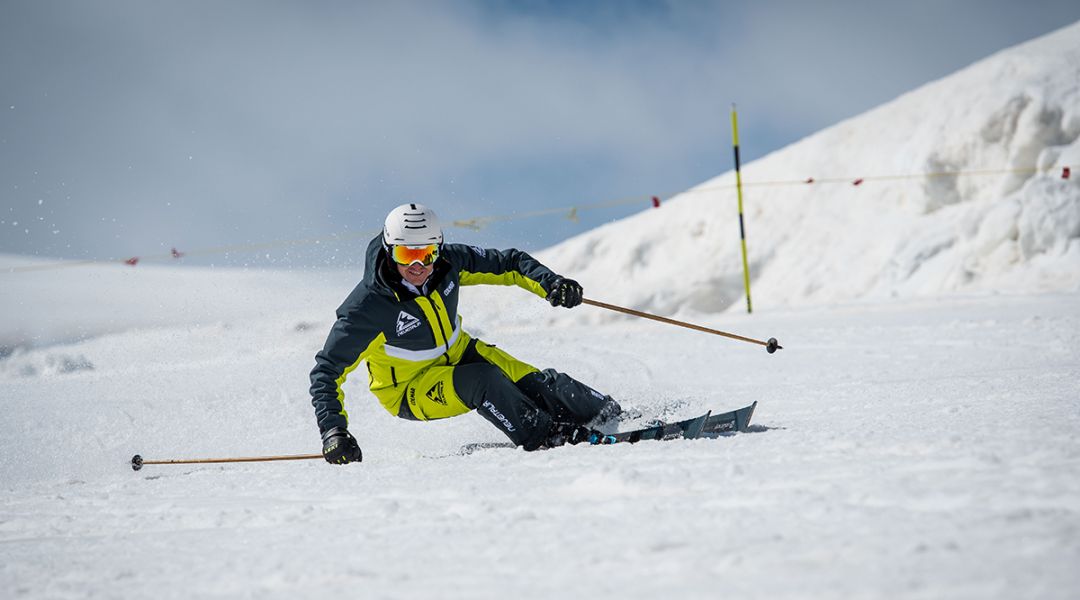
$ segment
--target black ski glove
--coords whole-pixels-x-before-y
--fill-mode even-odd
[[[558,306],[563,306],[567,308],[571,308],[581,304],[583,297],[583,290],[581,285],[572,279],[560,278],[554,284],[551,291],[548,296],[548,300],[553,307]]]
[[[362,453],[355,438],[343,427],[335,427],[325,432],[322,437],[323,441],[323,455],[326,461],[332,464],[343,464],[362,461]]]

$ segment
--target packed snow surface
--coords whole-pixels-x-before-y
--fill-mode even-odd
[[[612,395],[647,418],[675,419],[759,403],[751,431],[713,439],[526,452],[505,449],[458,455],[463,443],[500,440],[498,432],[476,414],[427,424],[390,417],[355,376],[345,386],[352,430],[364,451],[364,463],[338,467],[317,460],[219,465],[151,465],[133,473],[129,459],[215,458],[317,453],[320,447],[306,381],[338,305],[361,275],[354,272],[284,272],[104,265],[0,272],[0,596],[7,598],[279,598],[352,596],[370,598],[730,597],[735,598],[1078,598],[1080,588],[1080,184],[1052,172],[1080,162],[1080,24],[988,59],[747,166],[747,181],[823,175],[1014,169],[1007,175],[868,182],[862,186],[754,186],[747,210],[756,313],[744,314],[736,222],[715,209],[731,200],[725,175],[649,212],[582,235],[540,255],[546,264],[583,282],[588,297],[671,315],[756,339],[778,337],[784,349],[771,356],[760,346],[584,307],[560,310],[519,289],[465,288],[460,309],[468,331],[537,366],[558,368]],[[37,266],[35,259],[0,256],[0,266]]]
[[[786,348],[770,356],[761,347],[635,319],[580,329],[524,326],[486,332],[484,338],[536,365],[558,367],[650,415],[677,418],[759,402],[752,431],[715,439],[564,448],[534,453],[506,449],[454,455],[465,442],[500,440],[498,432],[476,414],[421,425],[385,414],[357,377],[346,385],[353,430],[364,451],[364,463],[339,467],[313,461],[222,465],[149,465],[136,474],[127,463],[135,452],[154,459],[319,453],[319,444],[305,379],[331,320],[315,307],[288,317],[238,317],[201,325],[143,329],[13,354],[0,363],[0,473],[0,587],[9,598],[298,598],[346,594],[369,598],[550,598],[563,596],[797,598],[1076,598],[1080,591],[1080,313],[1080,294],[992,295],[842,305],[708,318],[707,325],[751,336],[777,335]],[[524,291],[508,289],[499,302],[523,321],[556,310]],[[483,328],[485,309],[473,300],[461,310]]]

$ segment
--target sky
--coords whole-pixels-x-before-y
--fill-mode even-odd
[[[290,267],[354,265],[362,260],[363,238],[379,229],[386,212],[402,202],[425,202],[446,221],[491,216],[519,216],[474,230],[449,226],[447,240],[536,250],[647,207],[649,195],[669,196],[732,168],[730,105],[737,102],[742,156],[745,163],[994,53],[1080,20],[1080,3],[1063,1],[764,2],[305,2],[102,0],[93,2],[0,0],[0,253],[87,260],[160,256],[174,247],[188,254],[184,263]],[[579,212],[577,221],[560,215],[525,217],[525,213],[636,198],[641,203]]]

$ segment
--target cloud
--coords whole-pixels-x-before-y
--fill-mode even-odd
[[[501,214],[630,195],[679,191],[728,168],[728,103],[737,99],[745,112],[744,139],[750,158],[877,104],[938,74],[958,51],[936,24],[969,9],[973,3],[948,3],[946,8],[923,7],[926,18],[903,18],[911,8],[863,9],[861,4],[769,3],[748,8],[695,2],[549,4],[406,2],[390,3],[142,2],[140,1],[5,3],[0,28],[1,109],[0,172],[3,176],[0,251],[83,257],[125,256],[180,245],[199,247],[377,228],[385,211],[402,201],[420,199],[440,207],[445,216]],[[607,216],[581,224],[555,223],[522,245],[544,245]],[[1000,48],[1000,26],[978,28],[978,48]],[[509,226],[500,233],[527,231],[526,226]],[[478,239],[498,239],[493,232],[480,232]]]

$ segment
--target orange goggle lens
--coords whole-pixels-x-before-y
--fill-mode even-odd
[[[438,257],[439,253],[439,248],[437,244],[423,246],[410,246],[396,245],[391,247],[391,256],[394,262],[403,265],[410,265],[415,262],[418,262],[425,266],[433,264]]]

